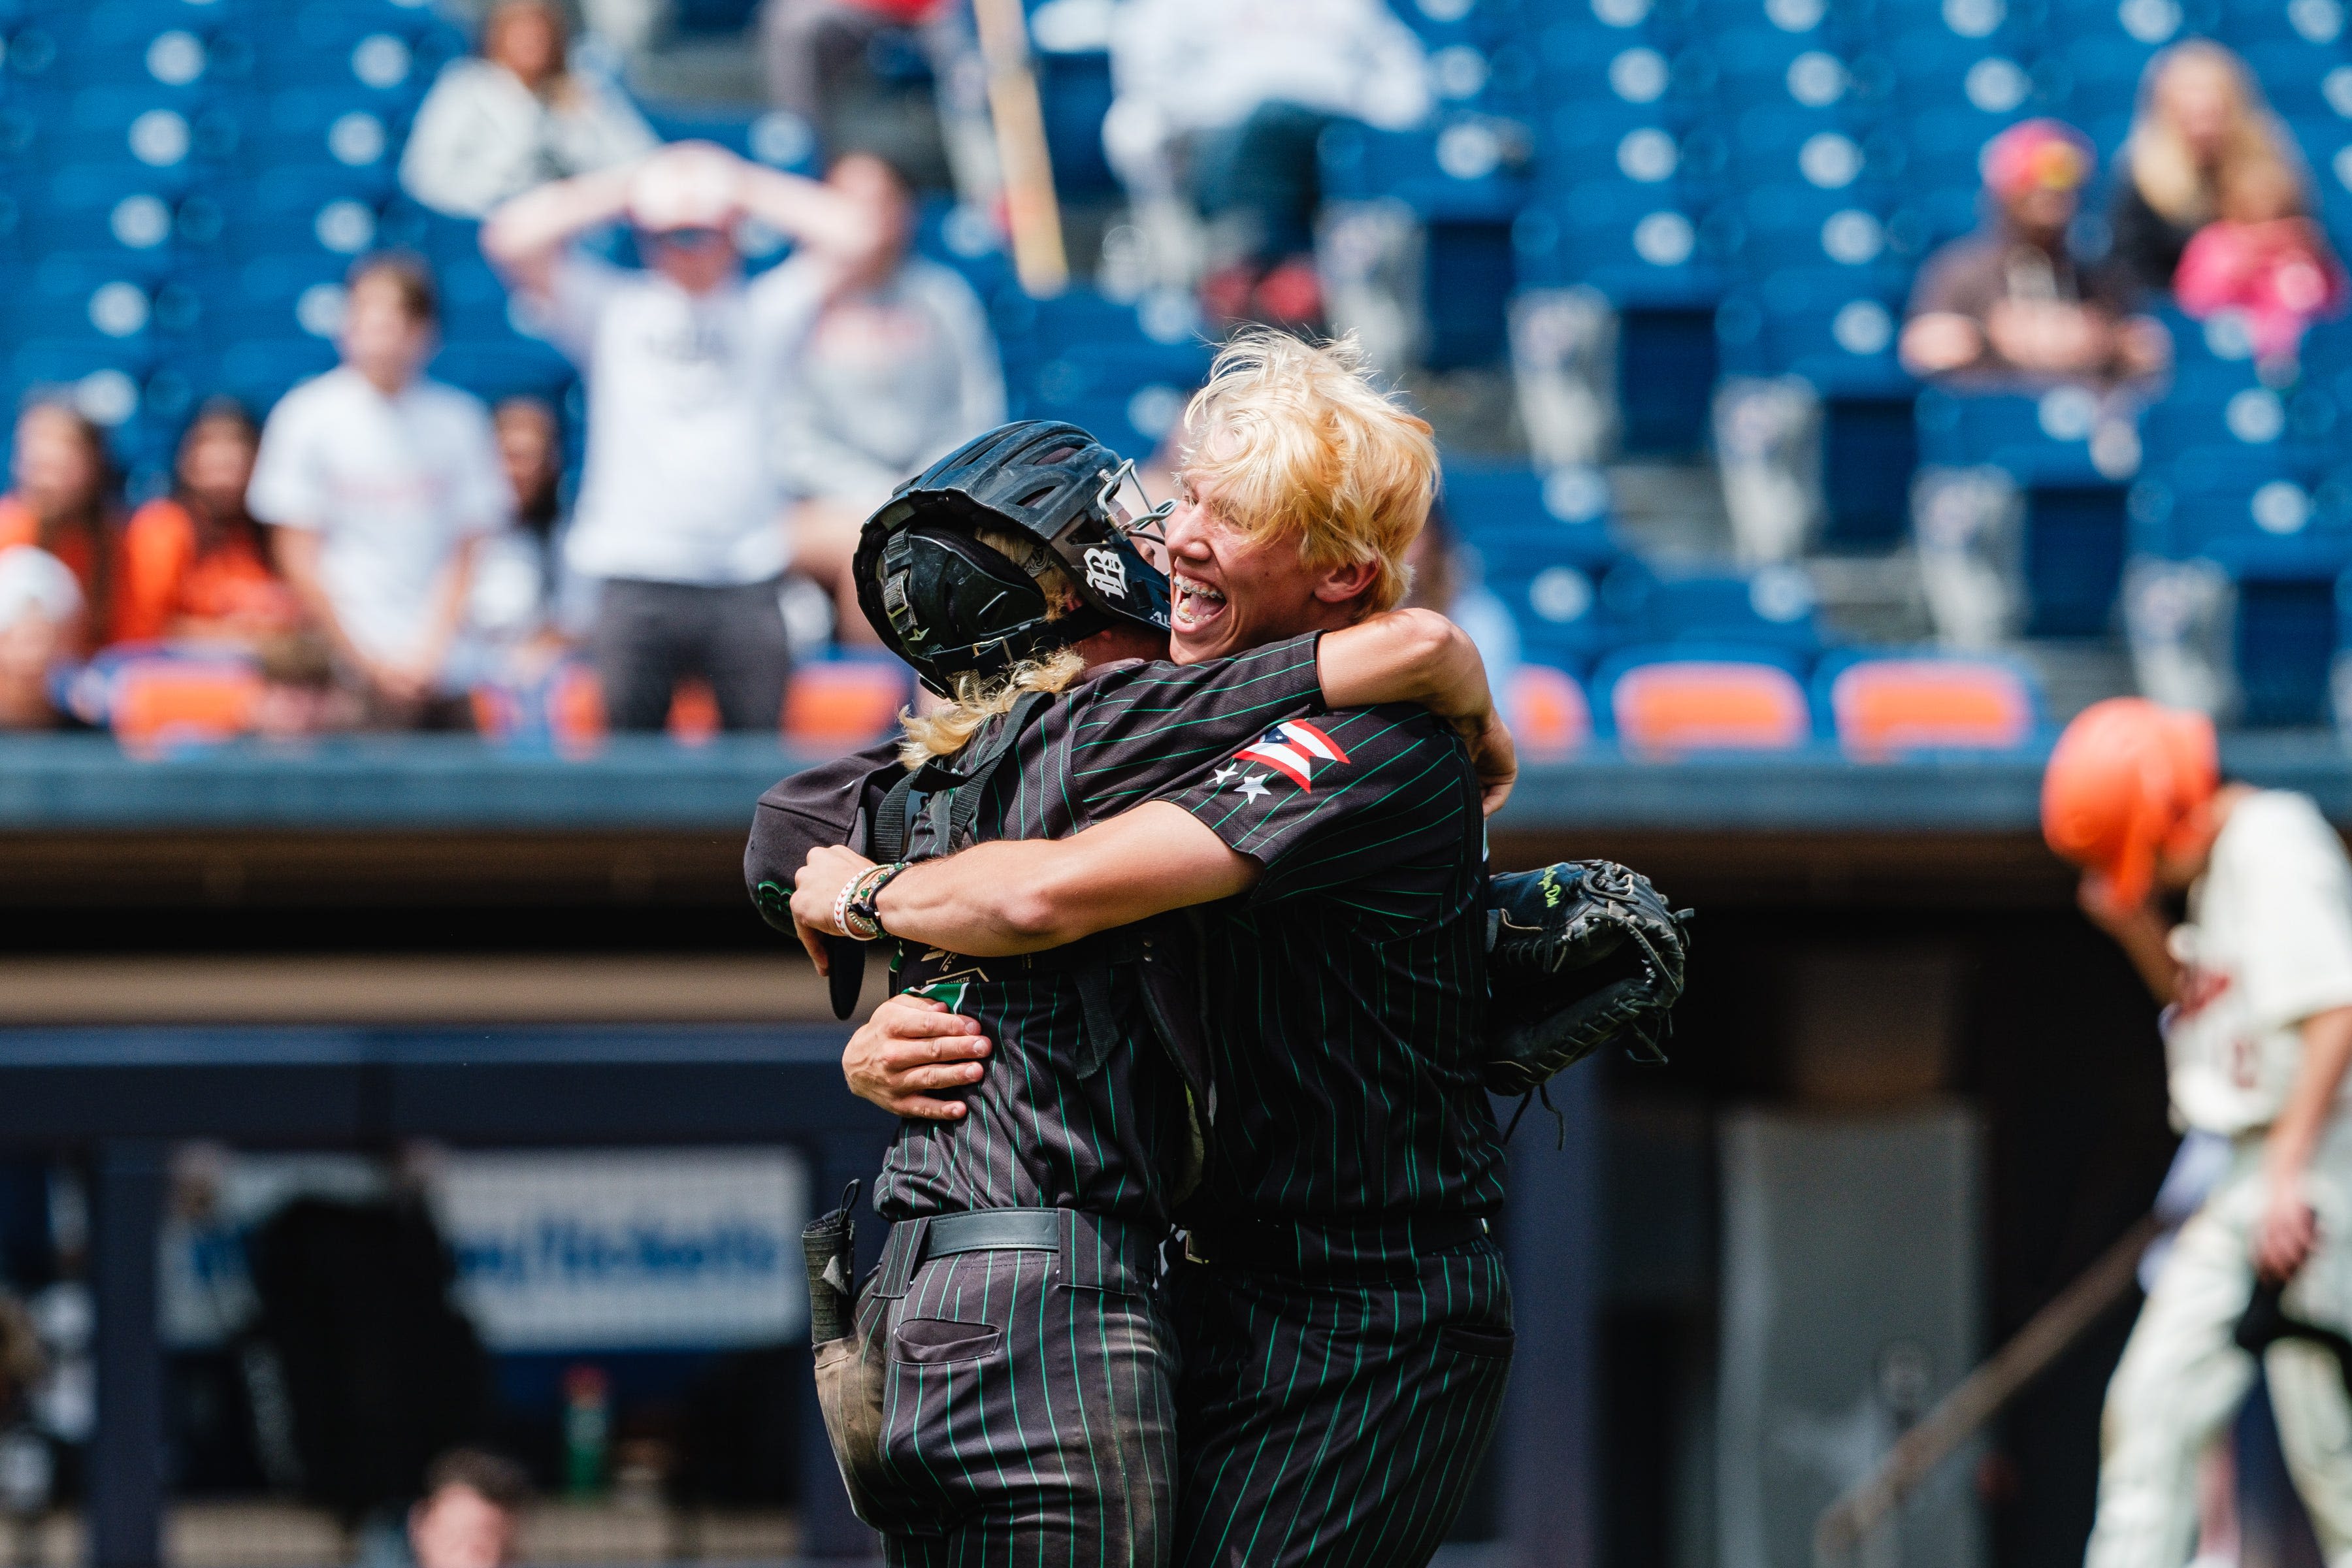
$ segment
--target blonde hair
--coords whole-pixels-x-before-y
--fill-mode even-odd
[[[2137,111],[2124,154],[2135,186],[2150,207],[2176,226],[2199,226],[2242,198],[2238,188],[2242,184],[2274,191],[2284,181],[2300,195],[2305,191],[2300,167],[2266,106],[2258,85],[2240,57],[2221,45],[2200,37],[2176,45],[2155,56],[2143,74]],[[2224,82],[2231,107],[2229,126],[2215,167],[2206,170],[2161,101],[2166,82],[2180,71],[2210,70]]]
[[[1351,335],[1318,345],[1271,329],[1255,328],[1239,332],[1216,356],[1206,383],[1187,405],[1181,470],[1189,482],[1214,481],[1219,510],[1233,525],[1254,536],[1297,540],[1302,561],[1316,569],[1373,562],[1381,570],[1358,602],[1364,614],[1393,608],[1410,585],[1404,554],[1425,523],[1435,486],[1437,454],[1430,425],[1398,405],[1370,383],[1361,348]]]
[[[942,706],[925,714],[906,709],[899,715],[904,735],[898,748],[901,763],[912,769],[933,758],[950,756],[961,751],[984,723],[1009,711],[1022,693],[1033,691],[1058,694],[1085,674],[1085,659],[1073,648],[1066,647],[1040,658],[1018,661],[1005,670],[985,675],[969,671],[955,677],[953,695]],[[1046,599],[1048,621],[1061,619],[1079,602],[1074,587],[1058,563],[1049,563],[1033,579]],[[974,531],[977,540],[1014,561],[1028,557],[1033,542],[999,530],[983,528]]]

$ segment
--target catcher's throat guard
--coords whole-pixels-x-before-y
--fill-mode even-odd
[[[1583,859],[1490,879],[1487,919],[1489,1001],[1482,1080],[1494,1093],[1544,1096],[1550,1078],[1605,1047],[1621,1046],[1635,1059],[1662,1063],[1672,1008],[1684,990],[1690,910],[1675,911],[1646,878],[1613,862]]]
[[[1034,420],[1011,423],[970,441],[900,487],[866,522],[853,568],[861,607],[882,640],[912,666],[927,687],[945,696],[965,673],[992,674],[1121,624],[1164,636],[1169,626],[1168,578],[1138,546],[1138,540],[1158,550],[1160,526],[1172,503],[1148,504],[1132,466],[1074,424]],[[1052,605],[1038,580],[1054,569],[1069,584],[1077,604]],[[984,527],[1021,542],[1013,552],[976,537]]]

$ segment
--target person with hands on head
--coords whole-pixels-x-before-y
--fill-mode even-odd
[[[902,944],[891,967],[902,993],[881,1009],[895,1045],[954,1035],[961,1056],[994,1047],[1004,1069],[983,1080],[976,1060],[933,1063],[912,1087],[966,1091],[951,1102],[914,1096],[877,1189],[877,1208],[894,1224],[882,1273],[857,1307],[867,1330],[890,1342],[878,1458],[852,1493],[900,1563],[1009,1549],[1023,1560],[1165,1563],[1173,1506],[1172,1341],[1150,1284],[1173,1205],[1194,1166],[1198,1033],[1180,1016],[1191,998],[1184,931],[1165,924],[1113,932],[1039,957],[985,962]],[[1492,709],[1474,649],[1439,616],[1402,612],[1325,635],[1307,627],[1240,657],[1180,668],[1165,662],[1167,582],[1130,542],[1159,513],[1124,500],[1132,470],[1074,426],[1028,421],[987,433],[917,477],[869,522],[855,569],[874,626],[948,702],[908,721],[906,741],[793,776],[763,797],[747,855],[747,880],[770,920],[790,926],[782,887],[836,855],[868,865],[828,840],[905,832],[896,854],[920,859],[972,837],[1068,834],[1328,700],[1415,699],[1471,721]],[[940,1359],[971,1363],[974,1395],[962,1403],[925,1392],[921,1369]],[[1081,1257],[1087,1289],[1076,1308],[1026,1250]],[[990,1335],[991,1348],[950,1355],[940,1347]],[[1109,1451],[1084,1451],[1087,1433],[1118,1435]],[[826,944],[801,928],[821,968],[834,962]],[[844,1449],[845,1475],[864,1475],[856,1453]],[[964,1245],[974,1229],[996,1239],[989,1248]]]
[[[677,143],[635,163],[542,186],[498,207],[482,228],[483,251],[541,316],[553,340],[581,369],[588,389],[585,468],[564,554],[572,572],[602,583],[592,642],[614,728],[653,731],[665,724],[676,683],[689,675],[709,680],[729,730],[772,731],[780,722],[790,656],[777,591],[793,552],[784,518],[785,495],[771,445],[806,269],[745,280],[735,229],[752,219],[853,272],[885,238],[867,205],[821,184],[753,164],[709,143]],[[646,269],[625,270],[582,252],[573,242],[591,231],[625,219],[635,230]]]
[[[1425,1563],[1444,1538],[1494,1431],[1513,1346],[1507,1279],[1486,1220],[1502,1203],[1501,1141],[1481,1079],[1486,890],[1480,777],[1455,726],[1423,709],[1386,703],[1271,724],[1122,811],[1066,836],[1001,835],[932,858],[877,867],[837,846],[813,852],[795,882],[790,912],[808,933],[880,932],[908,951],[965,955],[958,963],[1055,953],[1148,921],[1197,932],[1197,1071],[1188,1072],[1203,1163],[1176,1216],[1186,1239],[1167,1295],[1183,1359],[1175,1392],[1179,1471],[1172,1560],[1186,1564]],[[1166,523],[1172,661],[1187,670],[1263,653],[1270,641],[1353,626],[1404,595],[1403,554],[1426,518],[1437,467],[1428,428],[1372,388],[1355,348],[1255,331],[1229,342],[1188,410],[1181,495]],[[936,1056],[960,1048],[927,1020],[903,1045]],[[982,1069],[975,1094],[1014,1076],[995,1062]],[[1402,1452],[1441,1455],[1433,1465],[1399,1466]]]
[[[2094,1568],[2185,1561],[2195,1536],[2197,1461],[2235,1411],[2253,1375],[2258,1345],[2290,1470],[2330,1561],[2352,1550],[2352,1456],[2337,1436],[2352,1420],[2344,1368],[2327,1341],[2352,1329],[2352,1122],[2347,1112],[2347,1067],[2352,1064],[2352,871],[2341,842],[2307,796],[2221,780],[2213,727],[2204,717],[2126,697],[2093,705],[2068,726],[2050,758],[2042,801],[2045,837],[2058,855],[2084,868],[2080,904],[2122,947],[2160,1003],[2175,1124],[2231,1140],[2231,1165],[2165,1257],[2107,1393],[2097,1516],[2085,1561]],[[2250,1334],[2265,1291],[2284,1327]],[[2189,919],[2174,924],[2155,900],[2186,894]]]

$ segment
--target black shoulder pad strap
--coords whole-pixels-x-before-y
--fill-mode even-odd
[[[1019,696],[1000,724],[982,744],[975,754],[963,761],[961,780],[957,784],[945,841],[950,850],[964,847],[971,832],[988,783],[1001,763],[1013,752],[1024,731],[1051,700],[1052,693],[1027,690]]]
[[[868,835],[867,856],[879,864],[894,863],[903,858],[908,839],[910,795],[922,769],[908,770],[893,784],[877,810]]]

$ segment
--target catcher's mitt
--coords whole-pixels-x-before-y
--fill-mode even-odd
[[[1525,1094],[1539,1089],[1552,1076],[1608,1045],[1622,1045],[1638,1059],[1663,1061],[1662,1041],[1685,984],[1689,910],[1675,911],[1645,877],[1612,862],[1585,859],[1491,879],[1488,931],[1490,1005],[1483,1079],[1497,1093]]]

